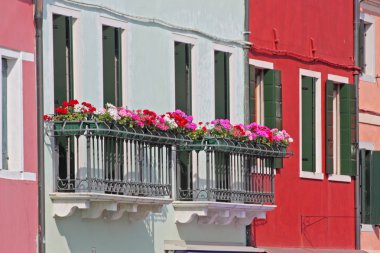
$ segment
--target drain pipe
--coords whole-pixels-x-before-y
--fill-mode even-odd
[[[34,18],[35,22],[36,56],[36,76],[37,108],[37,137],[38,165],[37,163],[38,169],[38,253],[45,253],[45,203],[44,168],[44,133],[43,110],[43,50],[42,26],[43,22],[43,0],[35,0],[35,14]]]
[[[244,45],[244,98],[244,122],[249,125],[250,121],[249,116],[250,115],[249,110],[249,54],[249,48],[251,48],[247,45]],[[249,36],[250,32],[249,27],[250,9],[249,11],[250,5],[250,1],[252,0],[245,0],[244,3],[245,12],[244,29],[244,41],[248,42],[249,40]]]
[[[357,250],[360,250],[361,246],[361,240],[360,236],[361,230],[361,216],[360,185],[359,157],[359,122],[358,118],[359,114],[358,115],[359,110],[358,107],[359,103],[358,98],[359,100],[359,88],[358,90],[359,82],[359,72],[355,70],[354,75],[355,94],[356,106],[355,104],[356,124],[355,135],[356,141],[356,167],[355,190],[355,245]],[[359,37],[360,15],[360,0],[354,0],[354,54],[355,66],[359,66]]]

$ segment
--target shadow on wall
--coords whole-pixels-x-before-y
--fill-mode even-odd
[[[47,245],[49,250],[53,252],[77,252],[100,253],[114,253],[129,252],[150,253],[154,252],[154,224],[158,221],[165,221],[167,212],[166,208],[164,207],[161,214],[156,214],[148,216],[145,220],[134,221],[130,221],[125,213],[121,219],[113,221],[102,219],[88,220],[82,219],[78,210],[71,217],[61,218],[56,218],[55,220],[59,233],[63,238],[50,238],[50,245],[52,246]]]
[[[34,4],[34,0],[17,0],[20,2],[30,5]]]

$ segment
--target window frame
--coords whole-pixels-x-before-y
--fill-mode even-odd
[[[5,58],[7,61],[8,67],[10,66],[8,61],[11,61],[12,68],[8,70],[8,78],[7,83],[15,84],[11,86],[8,84],[7,94],[11,95],[6,97],[8,101],[11,100],[15,102],[14,106],[7,108],[9,116],[16,117],[8,121],[12,123],[12,127],[7,126],[8,132],[7,134],[12,136],[12,144],[15,144],[10,150],[8,146],[8,153],[10,153],[13,162],[9,163],[7,169],[2,169],[2,156],[0,156],[0,178],[18,180],[25,180],[36,181],[36,173],[23,171],[25,170],[24,159],[24,139],[23,104],[23,78],[23,61],[34,62],[34,54],[32,53],[13,50],[4,48],[0,48],[0,59]],[[2,108],[2,89],[0,89],[0,111]],[[0,131],[1,129],[3,119],[0,116]],[[0,70],[0,80],[2,80],[2,72]],[[0,62],[0,69],[2,70],[2,60]],[[2,135],[0,135],[0,143],[2,143]],[[13,160],[12,157],[16,157]]]
[[[365,25],[370,25],[367,36],[364,39],[364,60],[365,68],[360,76],[360,80],[367,82],[374,83],[376,83],[376,21],[375,17],[369,14],[361,12],[360,15],[360,20],[364,21]],[[369,69],[367,69],[367,66],[369,66]],[[358,35],[361,36],[361,34]]]
[[[103,91],[104,89],[103,76],[103,26],[107,26],[115,28],[119,28],[122,30],[121,37],[121,66],[121,77],[122,75],[121,82],[121,86],[122,95],[121,93],[122,104],[128,101],[128,97],[127,77],[128,71],[127,48],[127,43],[128,23],[123,21],[102,16],[99,16],[99,39],[100,43],[97,44],[101,47],[98,49],[99,55],[99,60],[100,66],[99,73],[99,77],[101,89],[99,91],[99,96],[98,101],[102,101],[101,105],[105,105],[104,104],[109,101],[103,101],[104,96]]]
[[[334,133],[334,166],[334,170],[333,174],[329,174],[328,176],[328,180],[330,181],[343,182],[351,182],[352,179],[351,176],[345,175],[340,174],[341,170],[341,168],[337,168],[337,164],[338,165],[340,166],[340,134],[340,126],[339,124],[339,129],[337,129],[336,118],[340,118],[340,110],[338,113],[335,109],[336,102],[340,103],[339,102],[339,95],[338,98],[334,98],[335,102],[333,103],[334,105],[334,117],[333,121]],[[349,84],[349,78],[347,77],[337,75],[329,74],[328,75],[327,80],[331,81],[336,85]],[[337,158],[336,153],[338,153],[339,155]],[[336,135],[338,135],[337,138],[336,137],[335,139]]]
[[[218,51],[230,54],[229,57],[229,118],[231,122],[239,122],[245,120],[243,119],[237,118],[237,114],[235,106],[236,102],[235,95],[236,97],[236,89],[235,91],[236,83],[235,84],[236,76],[236,51],[234,47],[228,46],[223,45],[214,43],[212,47],[211,54],[211,60],[212,82],[212,93],[211,95],[213,98],[212,108],[209,108],[213,111],[214,119],[215,117],[215,100],[216,102],[215,93],[215,73],[214,75],[215,67],[215,60],[214,62],[215,51]]]
[[[321,155],[322,151],[322,122],[321,99],[321,72],[313,71],[300,68],[299,71],[299,107],[299,166],[300,176],[301,178],[319,180],[324,180],[324,175],[322,172],[322,159]],[[316,78],[315,87],[315,123],[316,121],[315,128],[315,172],[302,171],[302,77],[304,76]]]
[[[273,70],[274,68],[274,63],[265,61],[253,59],[249,59],[249,65],[255,67],[255,69],[258,69],[262,71],[262,79],[260,85],[260,87],[255,87],[255,89],[258,89],[260,93],[258,94],[258,98],[255,100],[257,101],[259,100],[261,105],[260,106],[260,120],[256,123],[263,124],[264,124],[264,109],[265,111],[264,104],[264,71],[267,70]],[[255,114],[258,115],[257,111]],[[257,110],[257,107],[254,108]]]

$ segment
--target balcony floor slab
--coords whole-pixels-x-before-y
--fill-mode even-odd
[[[195,221],[199,224],[212,224],[225,225],[232,224],[249,225],[255,217],[260,218],[266,218],[266,212],[273,210],[276,206],[272,205],[251,204],[235,203],[216,202],[208,201],[174,201],[173,205],[175,212],[176,223],[181,223],[185,224]]]
[[[74,213],[77,210],[81,211],[81,215],[83,219],[94,219],[101,218],[113,220],[120,219],[124,213],[127,213],[130,220],[139,220],[144,219],[151,213],[160,213],[163,206],[172,203],[173,200],[169,198],[160,198],[148,197],[132,196],[114,195],[110,194],[86,192],[76,193],[65,193],[58,192],[49,194],[53,204],[53,217],[68,217]]]

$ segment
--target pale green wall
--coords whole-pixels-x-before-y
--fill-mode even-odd
[[[184,34],[196,39],[198,48],[196,67],[197,73],[194,91],[195,116],[197,120],[205,121],[213,119],[214,74],[213,65],[213,41],[196,33],[179,31],[150,23],[138,22],[97,9],[70,4],[64,1],[51,1],[46,1],[44,29],[44,79],[45,113],[53,113],[53,90],[51,42],[52,30],[49,10],[52,4],[56,6],[65,6],[75,10],[81,10],[75,26],[75,96],[79,100],[101,105],[102,79],[100,71],[101,67],[101,27],[99,21],[100,15],[111,17],[127,23],[127,39],[126,43],[127,53],[127,64],[123,66],[123,78],[128,86],[123,89],[127,96],[127,105],[131,108],[150,108],[159,112],[164,112],[174,109],[174,58],[173,33]],[[47,252],[61,253],[72,252],[90,252],[91,247],[96,247],[97,253],[128,252],[148,253],[155,252],[163,252],[163,240],[180,240],[222,242],[245,242],[244,226],[230,225],[226,226],[190,224],[178,225],[174,224],[174,211],[171,205],[164,207],[162,214],[149,216],[145,221],[131,222],[124,217],[117,221],[96,220],[92,221],[85,221],[80,218],[79,212],[68,218],[53,218],[51,201],[48,195],[53,189],[53,170],[50,141],[47,137],[45,150],[46,194],[46,238]],[[97,3],[122,13],[160,19],[178,26],[196,29],[224,39],[235,40],[243,40],[244,8],[243,0],[128,0],[86,0],[90,3]],[[244,59],[242,47],[236,44],[224,43],[235,51],[235,60],[231,67],[234,76],[231,106],[234,122],[243,122],[243,95]]]

